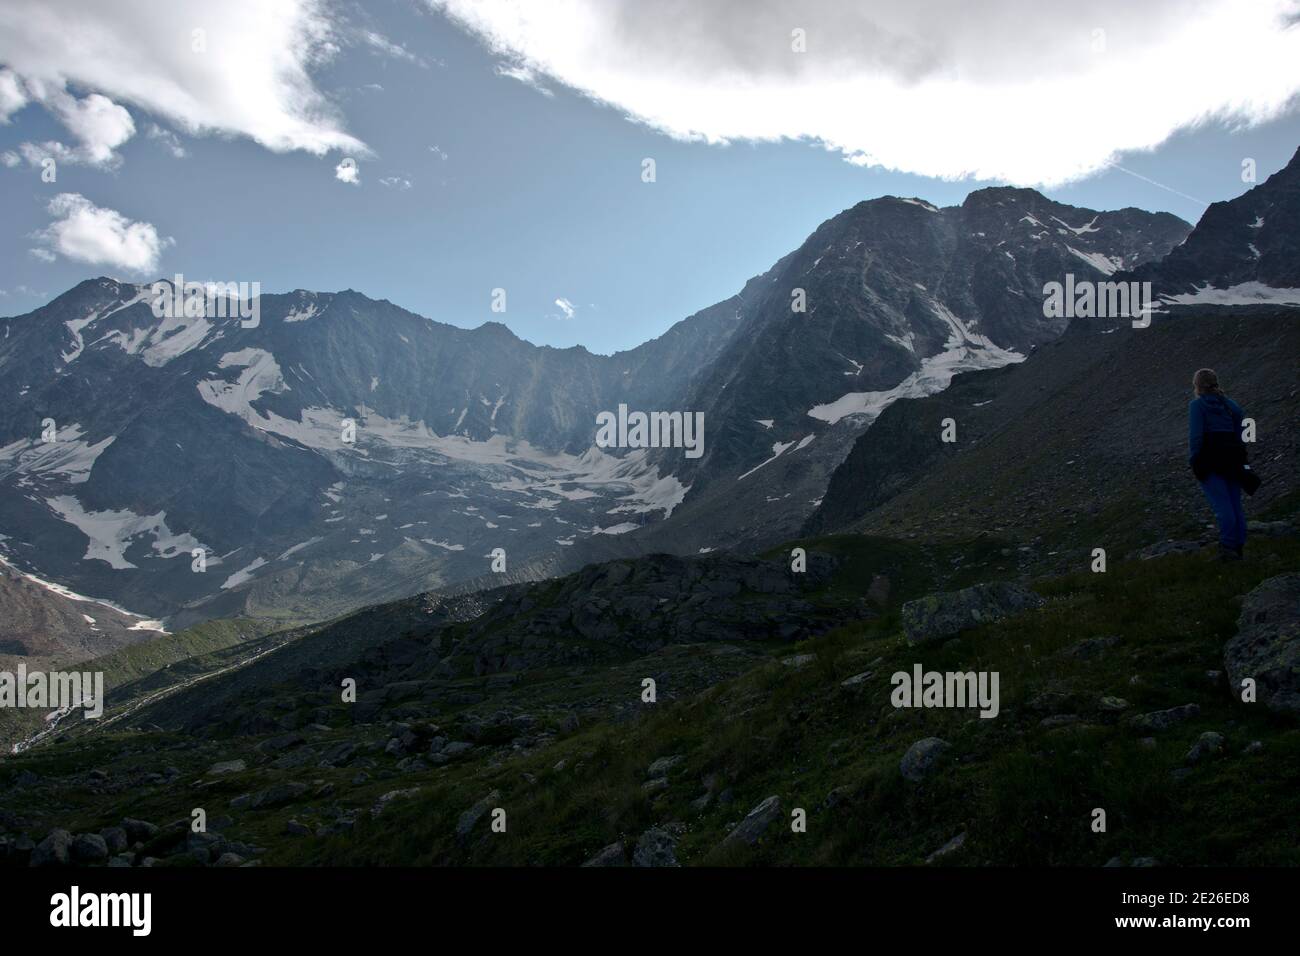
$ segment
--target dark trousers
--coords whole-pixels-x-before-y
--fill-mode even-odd
[[[1220,543],[1224,548],[1235,550],[1243,548],[1246,538],[1246,520],[1242,505],[1242,490],[1239,482],[1218,474],[1211,474],[1201,485],[1217,519],[1220,535]]]

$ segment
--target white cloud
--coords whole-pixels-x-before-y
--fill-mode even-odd
[[[378,182],[387,187],[396,188],[402,191],[409,190],[412,186],[410,179],[400,176],[390,176],[381,178]]]
[[[191,134],[213,133],[246,136],[275,151],[303,150],[318,155],[337,149],[363,155],[366,146],[343,130],[338,113],[314,85],[309,71],[338,52],[323,0],[167,0],[116,0],[111,4],[96,0],[5,0],[0,6],[0,61],[27,84],[29,93],[39,87],[62,92],[69,83],[94,93],[69,105],[48,104],[89,149],[100,149],[124,132],[120,102],[148,111]],[[0,79],[0,104],[7,104],[5,85]]]
[[[47,210],[55,221],[35,236],[41,244],[31,254],[50,262],[56,253],[77,261],[97,265],[109,265],[133,272],[150,272],[156,269],[161,250],[172,243],[172,239],[160,238],[153,224],[131,221],[115,210],[99,207],[83,196],[75,193],[60,193],[49,202]]]
[[[336,179],[347,184],[360,185],[359,168],[355,161],[350,158],[344,158],[335,168],[335,173]]]
[[[562,297],[555,300],[555,304],[563,313],[564,320],[571,319],[574,317],[576,310],[572,303],[567,299]]]
[[[518,81],[547,97],[554,97],[554,92],[543,84],[536,69],[526,64],[516,63],[512,64],[499,64],[495,70],[498,75]]]
[[[97,92],[78,99],[61,86],[52,86],[41,80],[28,80],[26,88],[32,100],[45,106],[81,143],[74,148],[53,140],[42,144],[24,143],[18,148],[30,164],[37,165],[46,158],[53,158],[59,162],[105,167],[114,167],[121,161],[115,150],[135,134],[135,125],[130,113],[123,107]]]
[[[418,56],[410,52],[403,46],[374,31],[364,30],[358,32],[361,40],[375,52],[388,57],[405,61],[423,67],[427,67],[426,63]]]
[[[154,122],[147,127],[146,133],[148,137],[161,143],[171,154],[175,158],[179,159],[187,157],[187,152],[174,132],[163,128]]]
[[[26,105],[28,99],[18,76],[8,69],[0,69],[0,124],[7,123],[11,115]]]
[[[1085,7],[1063,0],[868,2],[861,0],[721,0],[663,5],[634,0],[555,0],[544,5],[518,0],[425,0],[477,35],[503,60],[502,72],[528,82],[544,76],[590,96],[674,137],[709,141],[806,139],[841,152],[855,162],[943,178],[975,177],[1046,186],[1089,175],[1124,151],[1154,148],[1178,130],[1216,119],[1249,124],[1270,120],[1285,110],[1300,86],[1300,26],[1285,27],[1300,15],[1298,0],[1143,0],[1094,0]],[[793,30],[805,30],[806,53],[792,50]]]

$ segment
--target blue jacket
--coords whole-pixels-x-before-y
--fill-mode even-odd
[[[1189,404],[1188,424],[1189,434],[1189,462],[1195,467],[1198,455],[1204,448],[1208,451],[1228,446],[1240,445],[1244,413],[1240,406],[1226,396],[1207,394],[1198,397]],[[1206,439],[1209,434],[1216,435],[1210,442],[1213,449],[1206,449]]]

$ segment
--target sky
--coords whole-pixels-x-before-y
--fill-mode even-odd
[[[546,4],[500,0],[0,0],[0,315],[25,314],[89,276],[259,282],[263,292],[355,290],[463,328],[499,320],[529,342],[605,353],[630,348],[733,293],[803,241],[820,223],[863,199],[894,194],[951,206],[984,185],[1029,185],[1062,202],[1099,209],[1135,206],[1197,220],[1208,204],[1250,189],[1243,162],[1263,181],[1300,147],[1300,4],[1292,0],[1096,0],[1081,19],[1076,4],[996,0],[979,7],[955,0],[867,3],[856,0],[548,0]],[[496,289],[505,289],[505,312],[492,311]]]

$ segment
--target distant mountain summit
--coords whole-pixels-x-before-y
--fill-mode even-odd
[[[613,356],[532,346],[494,322],[469,331],[435,322],[352,291],[260,296],[257,321],[156,308],[151,286],[90,279],[31,314],[0,320],[0,397],[10,412],[0,424],[0,546],[18,566],[130,608],[184,621],[233,614],[305,618],[493,573],[490,554],[501,548],[505,576],[540,574],[578,541],[624,531],[670,513],[687,489],[637,454],[608,453],[591,447],[597,413],[623,400],[662,407],[717,350],[730,325],[712,314],[691,318],[637,350]]]
[[[747,285],[738,328],[712,364],[697,376],[684,406],[705,411],[709,440],[703,458],[670,466],[672,455],[663,452],[655,459],[692,489],[668,523],[639,532],[653,548],[696,551],[724,547],[756,547],[794,535],[821,501],[831,474],[864,430],[894,401],[943,391],[956,373],[1010,365],[1063,332],[1070,320],[1045,316],[1043,285],[1069,274],[1094,281],[1159,258],[1184,239],[1191,227],[1173,215],[1129,209],[1103,213],[1055,202],[1030,189],[992,188],[973,192],[962,205],[940,209],[920,199],[888,197],[863,202],[827,221],[797,250]],[[792,307],[800,295],[807,306],[802,314]]]
[[[1165,258],[1134,270],[1134,278],[1153,282],[1154,290],[1170,305],[1214,304],[1227,305],[1270,304],[1300,304],[1300,155],[1300,149],[1285,167],[1239,197],[1210,205],[1191,234]]]

